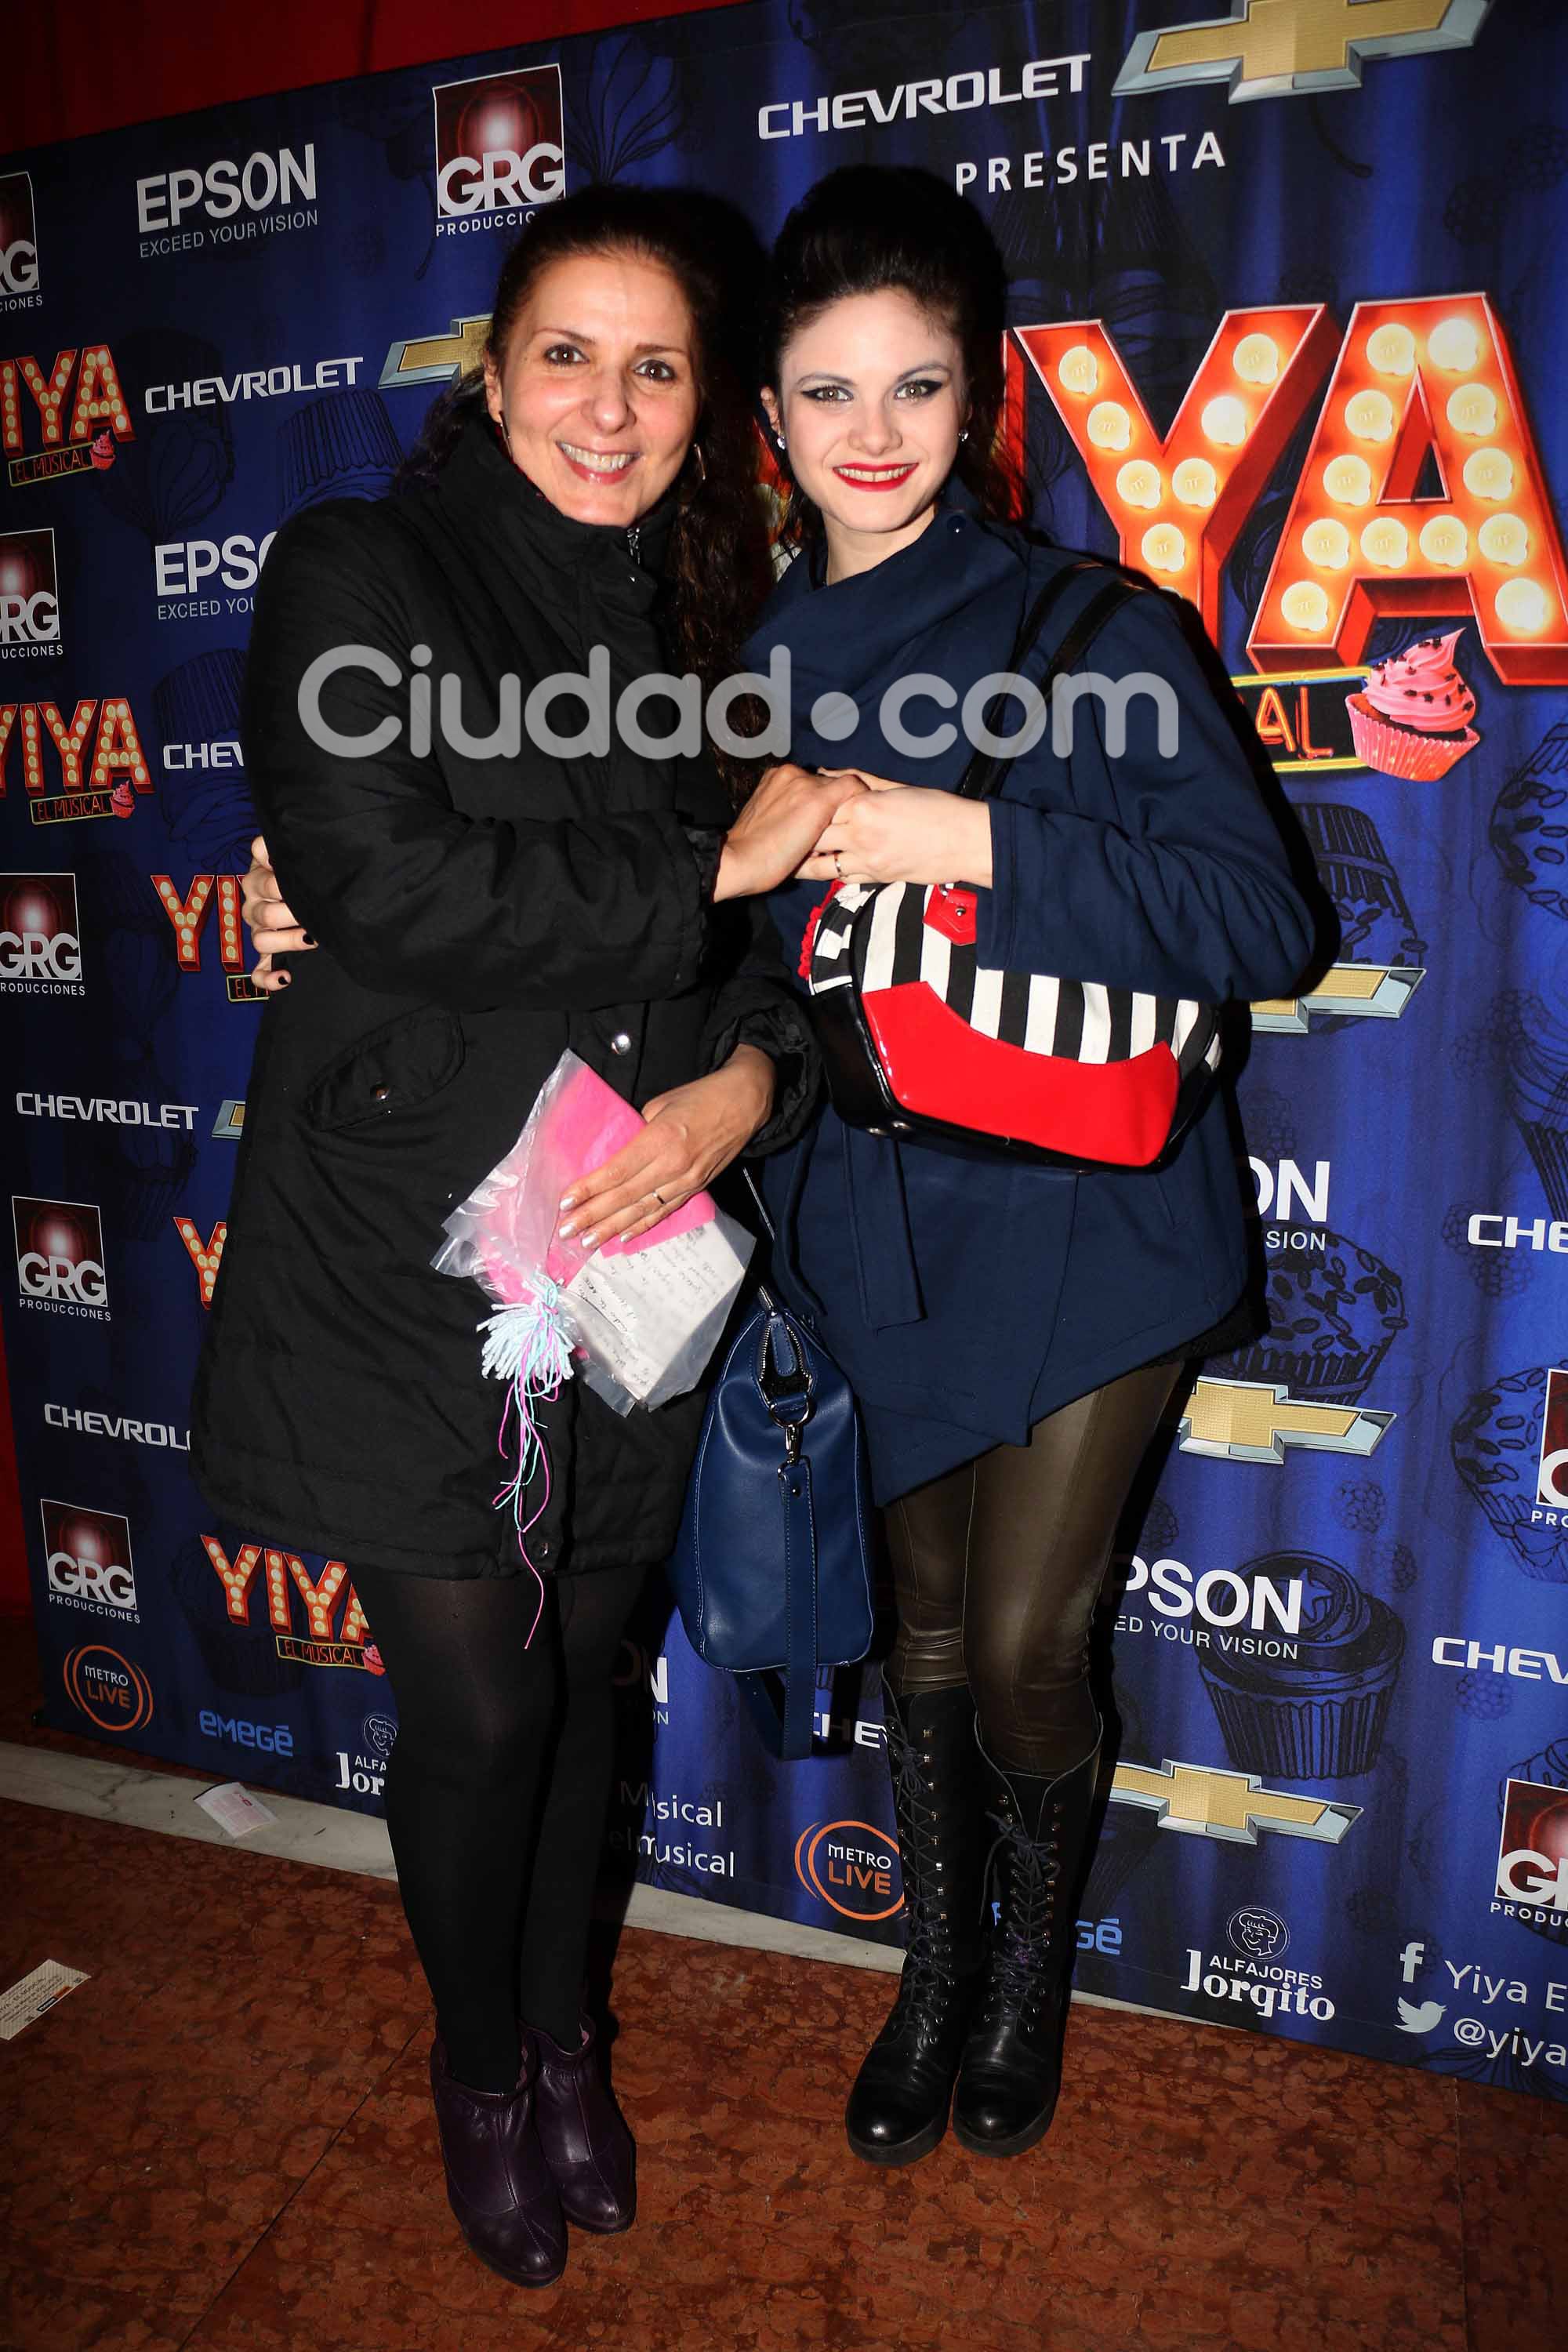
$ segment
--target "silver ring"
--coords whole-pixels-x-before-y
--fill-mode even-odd
[[[842,851],[835,851],[834,856],[836,875],[842,880]]]
[[[664,1197],[655,1187],[650,1196],[659,1202],[661,1206],[665,1205]]]

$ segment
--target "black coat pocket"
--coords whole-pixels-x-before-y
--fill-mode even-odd
[[[304,1117],[316,1129],[331,1131],[387,1119],[425,1102],[449,1084],[462,1066],[466,1048],[461,1023],[450,1010],[433,1006],[405,1014],[358,1039],[334,1057],[315,1078],[304,1097]]]

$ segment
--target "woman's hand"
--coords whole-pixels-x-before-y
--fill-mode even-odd
[[[271,960],[275,954],[307,951],[317,944],[303,929],[282,898],[275,874],[268,861],[265,839],[258,835],[251,844],[252,864],[242,882],[242,912],[260,959],[251,978],[264,992],[275,992],[289,985],[290,974],[276,970]]]
[[[715,900],[759,894],[775,887],[798,870],[835,814],[849,799],[867,791],[860,780],[843,772],[826,777],[785,761],[768,770],[726,835],[714,890]]]
[[[650,1230],[702,1189],[734,1159],[772,1114],[775,1083],[774,1063],[758,1048],[742,1044],[718,1071],[655,1097],[643,1108],[644,1132],[595,1171],[577,1181],[562,1200],[559,1234],[589,1250],[615,1238],[631,1239]]]
[[[965,882],[989,887],[992,881],[990,814],[986,804],[933,788],[903,785],[844,771],[838,781],[852,777],[858,789],[841,803],[797,873],[804,879],[837,879],[862,884]]]

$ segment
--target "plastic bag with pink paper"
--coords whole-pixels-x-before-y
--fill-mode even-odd
[[[496,1500],[511,1503],[521,1539],[547,1505],[551,1468],[535,1407],[557,1398],[563,1381],[576,1375],[623,1415],[637,1405],[650,1410],[695,1386],[712,1355],[740,1289],[752,1245],[752,1237],[702,1191],[639,1238],[584,1251],[579,1238],[560,1235],[560,1201],[574,1181],[601,1167],[643,1130],[644,1119],[576,1055],[567,1051],[543,1086],[512,1149],[445,1222],[446,1240],[431,1262],[438,1271],[475,1280],[493,1306],[479,1321],[484,1372],[509,1384],[500,1438],[504,1456],[516,1415],[518,1471]],[[523,1495],[542,1472],[543,1487],[531,1517],[523,1518]]]

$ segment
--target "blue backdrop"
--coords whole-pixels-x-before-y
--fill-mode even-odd
[[[237,886],[253,826],[235,721],[252,587],[275,527],[321,497],[382,492],[431,394],[477,347],[502,247],[535,205],[595,177],[702,182],[740,201],[765,237],[816,175],[843,161],[919,162],[952,174],[986,213],[1012,271],[1011,409],[1042,524],[1193,594],[1256,710],[1342,919],[1335,966],[1301,999],[1259,1008],[1241,1094],[1274,1321],[1267,1341],[1206,1370],[1171,1429],[1106,1630],[1121,1689],[1121,1757],[1080,1933],[1079,1985],[1171,2010],[1563,2096],[1568,2078],[1568,1349],[1562,1307],[1568,1255],[1568,627],[1555,495],[1568,480],[1567,335],[1554,232],[1568,226],[1564,41],[1545,11],[1433,0],[1430,31],[1389,30],[1382,0],[1273,8],[1270,49],[1246,1],[1193,30],[1195,0],[941,12],[768,4],[262,100],[0,163],[0,950],[16,1264],[5,1323],[48,1712],[60,1727],[374,1811],[396,1713],[344,1570],[212,1520],[185,1472],[186,1397],[215,1273],[258,1008],[245,980]],[[766,1764],[731,1698],[654,1612],[625,1660],[626,1741],[609,1844],[658,1884],[873,1936],[895,1937],[899,1883],[872,1674],[823,1692],[818,1758],[788,1772]]]

